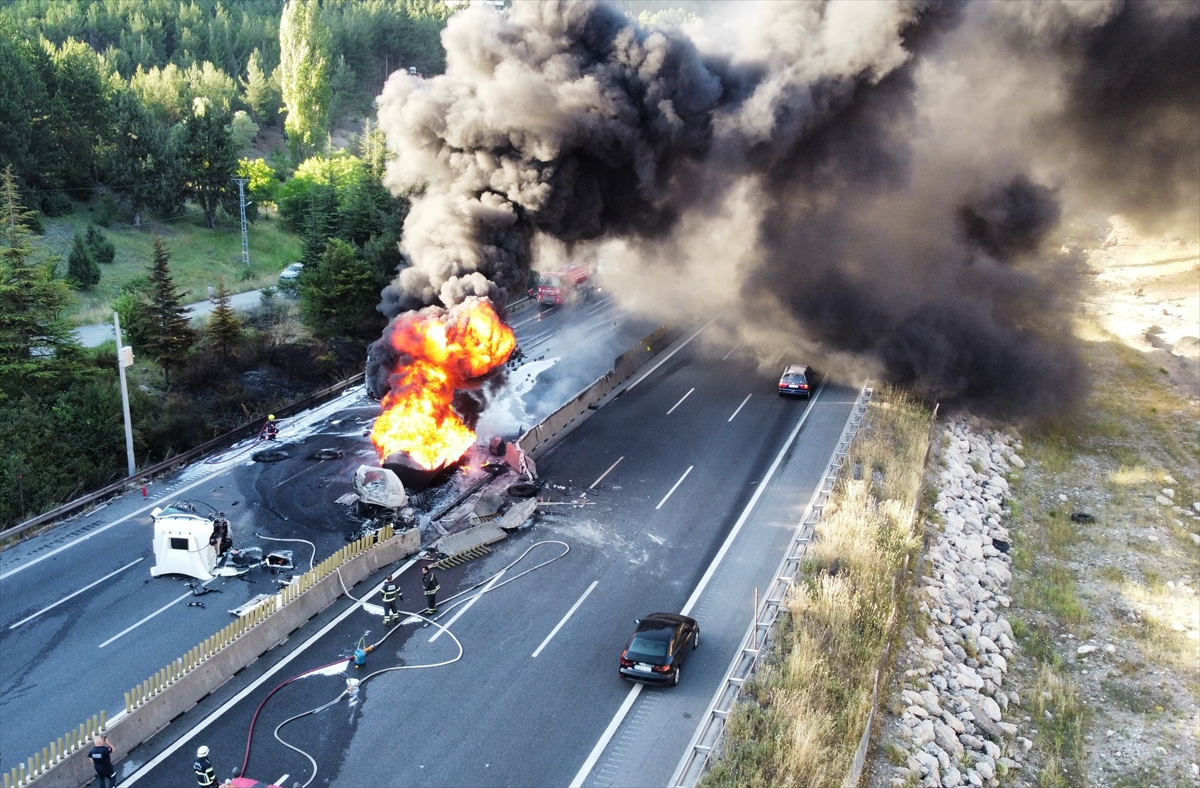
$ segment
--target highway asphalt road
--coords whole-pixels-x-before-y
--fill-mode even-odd
[[[313,547],[300,543],[281,544],[258,539],[255,535],[309,540],[315,547],[318,561],[341,546],[360,521],[333,499],[350,490],[353,468],[376,460],[365,433],[380,409],[365,398],[360,388],[305,414],[281,421],[280,444],[292,455],[282,462],[256,463],[250,456],[263,446],[247,443],[150,485],[145,498],[135,491],[0,553],[0,769],[3,773],[103,708],[111,717],[124,707],[124,692],[232,620],[228,611],[256,595],[276,590],[276,578],[261,572],[246,580],[219,578],[208,585],[218,591],[197,597],[181,577],[152,578],[151,509],[179,498],[199,499],[228,512],[238,547],[292,548],[298,567],[306,570]],[[554,406],[554,396],[566,398],[610,367],[614,358],[654,327],[619,314],[605,298],[573,308],[516,314],[512,320],[520,344],[541,374],[532,380],[521,368],[511,374],[512,383],[524,392],[509,404],[529,419]],[[308,459],[317,449],[342,448],[343,459],[324,461]]]
[[[767,588],[825,470],[860,390],[831,380],[810,403],[776,397],[777,369],[791,357],[761,370],[749,348],[719,348],[697,341],[684,346],[596,413],[538,462],[544,492],[566,502],[586,494],[588,504],[540,509],[536,524],[494,547],[493,554],[442,574],[443,597],[474,587],[459,608],[443,609],[439,623],[451,629],[454,639],[434,627],[400,626],[369,656],[366,668],[355,671],[344,663],[360,637],[373,644],[385,634],[378,619],[341,602],[304,631],[174,723],[122,766],[125,784],[189,785],[191,757],[199,744],[210,746],[220,777],[242,763],[251,722],[270,691],[292,676],[332,664],[325,674],[302,677],[270,698],[256,720],[247,774],[263,781],[288,774],[287,783],[311,784],[348,786],[663,785],[669,780],[750,625],[755,588]],[[679,688],[633,688],[618,677],[617,659],[638,617],[657,611],[688,611],[701,622],[701,647],[688,662]],[[408,611],[418,609],[417,570],[411,565],[401,577]],[[356,595],[377,587],[383,572],[354,589]],[[287,748],[272,735],[284,723],[280,736],[312,757]],[[366,682],[344,697],[348,676]]]

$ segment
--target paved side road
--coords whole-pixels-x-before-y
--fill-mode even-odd
[[[114,340],[113,326],[111,322],[86,326],[74,329],[73,333],[81,344],[85,347],[97,347],[105,342]],[[236,310],[245,311],[257,306],[261,301],[261,290],[252,290],[230,296],[231,307]],[[189,305],[189,315],[193,321],[207,316],[212,311],[214,304],[206,300]]]

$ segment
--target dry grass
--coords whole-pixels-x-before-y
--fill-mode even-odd
[[[914,553],[919,545],[911,514],[918,501],[924,456],[929,438],[929,411],[913,399],[892,389],[877,391],[845,467],[861,469],[861,481],[843,477],[833,492],[802,570],[802,579],[791,589],[774,647],[752,685],[748,685],[728,722],[724,754],[703,779],[703,786],[805,786],[839,786],[846,775],[869,713],[875,672],[886,645],[894,579],[906,555]]]

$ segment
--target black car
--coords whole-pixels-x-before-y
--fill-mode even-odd
[[[637,627],[621,656],[619,673],[622,678],[637,682],[678,685],[680,677],[682,664],[689,653],[699,646],[699,628],[697,622],[689,617],[660,611],[637,621]]]
[[[817,374],[810,366],[793,364],[786,367],[781,376],[778,387],[779,396],[800,396],[807,399],[811,398],[817,387]]]

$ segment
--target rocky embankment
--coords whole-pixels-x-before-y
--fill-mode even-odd
[[[998,776],[1018,766],[1033,742],[1018,735],[1018,726],[1005,719],[1010,709],[1021,704],[1017,693],[1005,690],[1005,679],[1014,649],[1013,632],[1003,613],[1011,601],[1006,592],[1011,580],[1010,538],[1004,522],[1008,483],[1004,476],[1014,467],[1025,467],[1017,452],[1022,446],[1002,433],[973,430],[968,422],[959,420],[948,425],[935,507],[943,522],[920,568],[915,598],[918,602],[917,638],[906,646],[898,664],[912,665],[900,675],[903,711],[885,725],[884,741],[903,761],[890,781],[896,786],[998,786]]]

